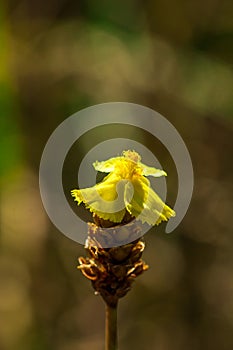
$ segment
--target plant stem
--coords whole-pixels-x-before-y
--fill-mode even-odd
[[[117,348],[117,303],[115,306],[111,306],[107,304],[106,305],[106,324],[105,343],[105,350],[116,350]]]

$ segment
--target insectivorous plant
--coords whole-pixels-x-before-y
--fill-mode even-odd
[[[123,152],[120,156],[100,162],[96,161],[93,165],[96,171],[109,173],[101,182],[90,188],[72,190],[71,194],[80,205],[83,201],[86,208],[92,212],[94,223],[88,223],[88,236],[85,247],[88,254],[87,258],[80,257],[78,267],[87,278],[91,281],[96,293],[101,295],[106,304],[106,350],[115,350],[117,346],[117,306],[119,298],[125,296],[130,289],[135,278],[149,268],[141,258],[145,246],[143,238],[138,238],[142,229],[142,224],[157,225],[175,215],[175,211],[165,204],[151,187],[147,176],[161,177],[167,174],[162,170],[147,166],[141,162],[141,157],[137,152],[128,150]]]

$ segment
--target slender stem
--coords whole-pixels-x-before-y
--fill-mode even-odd
[[[105,350],[116,350],[117,348],[117,304],[114,306],[109,306],[107,303],[106,305],[106,325],[105,342],[105,346],[106,346]]]

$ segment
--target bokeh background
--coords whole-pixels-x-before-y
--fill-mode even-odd
[[[39,194],[38,173],[40,158],[46,141],[55,128],[70,115],[86,107],[103,102],[124,101],[145,105],[159,112],[172,122],[183,138],[189,150],[194,165],[195,185],[191,206],[181,225],[170,236],[164,233],[165,224],[153,229],[145,236],[147,247],[143,257],[151,268],[136,281],[132,290],[119,304],[119,348],[123,350],[134,349],[148,349],[169,350],[195,349],[229,350],[233,348],[233,279],[232,198],[233,100],[233,41],[232,2],[228,0],[199,1],[169,0],[125,1],[70,1],[3,0],[0,4],[0,90],[1,224],[0,247],[0,350],[98,350],[104,348],[104,305],[100,297],[94,295],[90,285],[76,268],[77,257],[84,254],[83,246],[66,238],[51,224],[43,208]],[[174,204],[177,191],[176,168],[163,148],[135,132],[135,140],[144,143],[155,155],[168,172],[169,204]],[[85,141],[81,153],[90,147],[89,143],[109,138],[108,133],[102,130]],[[67,166],[64,186],[69,189],[73,172],[71,164]]]

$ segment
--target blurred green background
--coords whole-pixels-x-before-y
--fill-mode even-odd
[[[232,4],[231,0],[199,1],[172,0],[142,1],[76,1],[66,0],[43,2],[32,0],[3,0],[0,4],[0,90],[1,224],[0,247],[0,350],[98,350],[104,348],[104,305],[100,297],[94,296],[91,286],[76,268],[78,256],[85,254],[83,247],[62,235],[50,222],[42,206],[38,185],[38,171],[41,154],[48,138],[55,128],[70,115],[85,107],[104,102],[123,101],[145,105],[159,112],[173,123],[182,136],[190,152],[194,167],[195,183],[194,193],[190,208],[180,226],[170,235],[164,235],[165,224],[153,229],[146,235],[146,248],[144,259],[150,266],[149,270],[137,280],[131,292],[119,304],[119,349],[151,349],[166,350],[195,349],[233,350],[233,302],[232,173],[233,125],[232,121],[233,103],[233,37]],[[171,159],[164,160],[163,154],[146,140],[144,144],[150,147],[168,172],[169,204],[173,204],[177,193],[175,169]],[[69,188],[69,174],[73,177],[71,167],[66,176]]]

